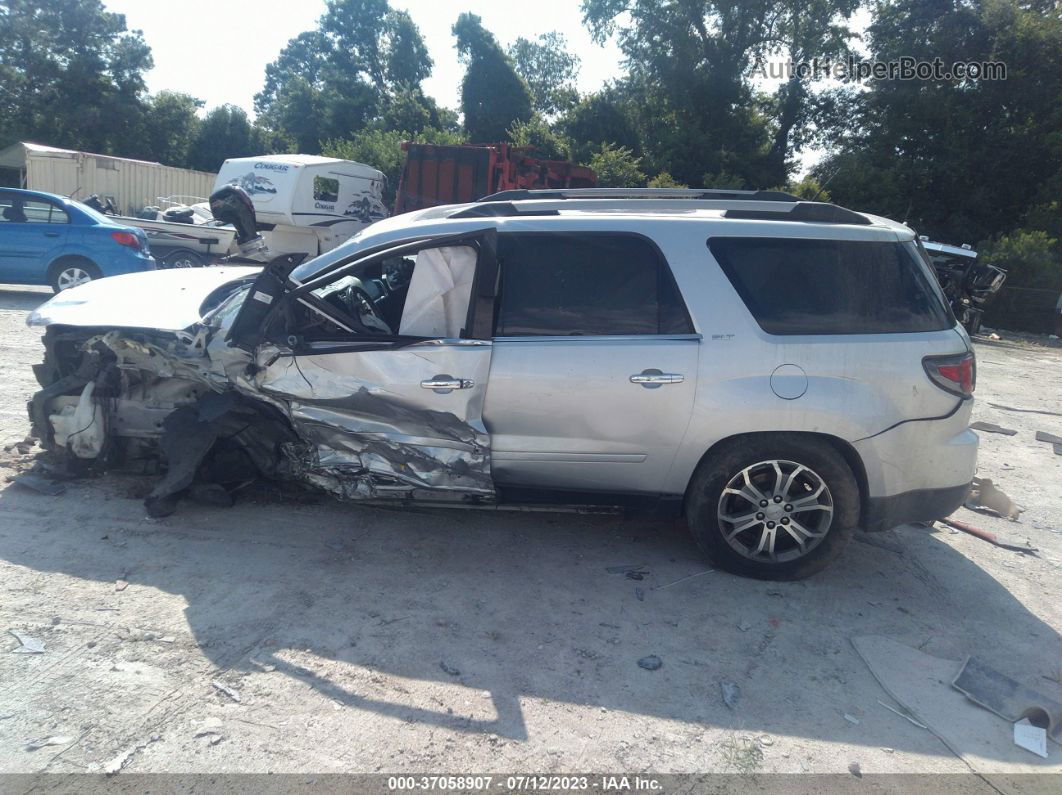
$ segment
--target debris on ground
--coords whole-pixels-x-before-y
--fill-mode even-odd
[[[37,440],[32,436],[26,436],[20,441],[10,443],[4,446],[4,452],[10,452],[14,451],[21,455],[26,455],[31,451]]]
[[[640,581],[644,579],[645,575],[642,571],[627,571],[625,574],[625,578],[633,580]]]
[[[862,774],[861,769],[859,762],[855,761],[848,764],[848,770],[851,774],[857,778],[862,778]],[[991,335],[997,339],[999,339],[997,335]]]
[[[45,477],[35,472],[24,472],[17,475],[13,478],[13,482],[24,487],[46,496],[58,496],[65,493],[66,489],[65,485]]]
[[[1046,442],[1052,444],[1054,453],[1057,455],[1062,455],[1062,437],[1042,431],[1037,431],[1035,437],[1039,441]]]
[[[626,565],[610,566],[605,568],[605,572],[612,574],[622,574],[626,575],[632,572],[638,572],[643,574],[648,573],[643,570],[647,567],[643,564],[638,565]]]
[[[671,582],[664,585],[654,587],[653,590],[662,590],[691,579],[715,571],[712,569],[708,569],[703,571],[692,574]]]
[[[118,579],[115,583],[115,591],[118,592],[124,591],[129,585],[128,581],[122,579]]]
[[[38,750],[45,747],[54,746],[65,745],[73,741],[74,737],[63,735],[56,735],[39,740],[31,741],[24,746],[24,750],[30,752]]]
[[[641,658],[637,661],[638,666],[649,671],[655,671],[662,667],[663,664],[661,659],[655,655],[649,655]]]
[[[441,661],[439,664],[440,669],[445,673],[451,676],[459,676],[461,672],[460,669],[450,665],[444,661]]]
[[[988,405],[997,409],[1021,413],[1032,413],[1053,416],[1062,416],[1062,412],[1057,412],[1046,410],[1014,407],[993,403],[989,403]]]
[[[861,721],[857,718],[847,713],[842,713],[845,720],[854,725],[860,725]]]
[[[113,776],[122,770],[135,754],[147,747],[148,745],[161,739],[161,735],[154,735],[146,742],[132,747],[107,762],[103,767],[103,772],[109,776]]]
[[[852,645],[886,693],[934,734],[974,772],[983,778],[998,791],[1009,791],[1009,787],[996,786],[996,778],[1012,774],[1057,771],[1058,766],[1033,757],[1014,745],[1012,724],[977,706],[957,689],[948,685],[965,666],[961,661],[935,657],[883,636],[864,636],[851,638]]]
[[[249,658],[249,662],[264,672],[268,673],[276,670],[276,666],[272,664],[264,663],[254,658]]]
[[[901,717],[918,727],[923,729],[927,729],[927,727],[908,714],[889,705],[879,699],[877,703],[888,710]]]
[[[645,594],[644,589],[640,588],[639,586],[634,589],[636,600],[644,602]]]
[[[738,702],[741,694],[740,687],[736,684],[728,682],[721,682],[720,686],[723,702],[729,709],[733,710]]]
[[[1037,724],[1043,724],[1047,734],[1057,741],[1062,743],[1062,704],[990,668],[977,658],[969,657],[952,683],[953,687],[975,703],[1012,722],[1031,716],[1035,718]]]
[[[221,719],[215,717],[211,717],[204,720],[193,736],[194,739],[204,739],[209,746],[218,745],[223,739],[221,731],[222,725]]]
[[[1017,434],[1016,430],[1005,428],[999,425],[992,423],[978,421],[971,424],[969,427],[974,430],[1000,434],[1009,436],[1013,436]]]
[[[1024,718],[1014,723],[1014,742],[1017,746],[1036,754],[1042,758],[1048,758],[1046,745],[1047,737],[1046,730],[1031,723],[1028,718]]]
[[[217,680],[213,680],[211,683],[213,687],[231,698],[237,703],[241,702],[240,692],[222,683]]]
[[[985,541],[1001,548],[1025,554],[1035,555],[1039,549],[1028,545],[1015,544],[1001,541],[992,533],[961,521],[946,518],[939,521],[949,526]]]
[[[752,627],[752,625],[745,621],[741,621],[736,625],[739,630],[743,632],[749,631]]]
[[[987,508],[999,515],[1012,521],[1017,521],[1024,508],[1020,507],[1005,493],[995,485],[991,479],[975,477],[972,482],[970,492],[964,504],[969,509]]]
[[[45,651],[45,645],[43,641],[39,639],[19,632],[14,630],[9,630],[9,634],[13,635],[17,639],[21,645],[11,651],[12,653],[33,654],[43,654]]]

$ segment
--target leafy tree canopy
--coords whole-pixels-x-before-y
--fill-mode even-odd
[[[484,28],[480,16],[463,12],[452,27],[459,56],[467,66],[461,88],[461,107],[464,117],[464,125],[469,139],[474,142],[486,143],[505,140],[508,130],[513,123],[527,121],[532,116],[532,97],[527,85],[516,71],[512,62],[489,31]]]

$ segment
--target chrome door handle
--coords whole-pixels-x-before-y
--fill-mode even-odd
[[[647,369],[641,373],[631,375],[629,380],[632,383],[641,385],[646,388],[657,388],[663,385],[681,383],[684,381],[684,375],[675,373],[664,373],[657,369]]]
[[[431,389],[441,394],[445,394],[457,389],[467,389],[472,388],[475,384],[474,380],[456,378],[447,374],[441,374],[420,382],[421,387],[425,389]]]

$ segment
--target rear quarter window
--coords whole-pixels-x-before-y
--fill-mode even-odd
[[[718,237],[707,240],[710,251],[762,329],[768,333],[780,335],[813,334],[862,334],[933,331],[949,328],[954,324],[923,268],[901,242],[734,237]]]

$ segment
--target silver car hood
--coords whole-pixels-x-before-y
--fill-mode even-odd
[[[26,323],[30,326],[60,325],[120,328],[143,328],[167,331],[177,331],[187,328],[201,319],[200,309],[205,299],[214,291],[227,283],[255,276],[262,268],[255,266],[225,266],[188,269],[157,270],[103,278],[63,291],[30,313]]]

